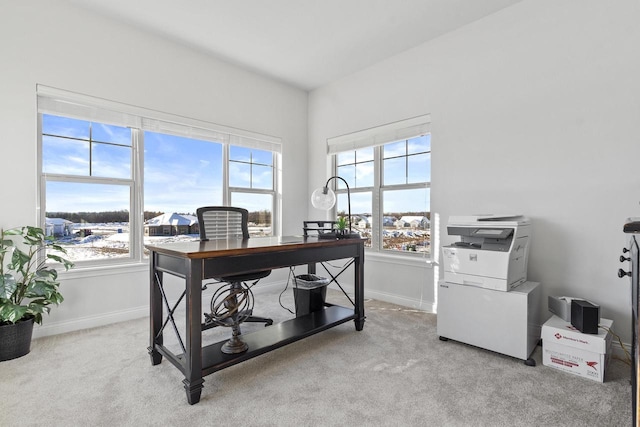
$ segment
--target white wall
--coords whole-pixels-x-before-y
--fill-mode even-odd
[[[302,201],[307,199],[306,159],[307,155],[307,93],[213,59],[204,55],[77,9],[63,1],[31,0],[24,2],[0,0],[0,145],[1,149],[0,186],[0,228],[36,223],[37,171],[36,83],[119,102],[280,137],[283,141],[283,195],[282,206],[284,234],[300,234],[305,214]],[[35,331],[36,336],[145,315],[148,302],[148,267],[143,265],[136,268],[122,268],[100,273],[76,271],[63,276],[61,290],[66,299],[60,307],[54,307],[50,316],[45,317],[43,328]],[[268,280],[284,280],[277,273]]]
[[[497,213],[513,212],[526,214],[533,220],[533,237],[529,265],[529,279],[543,283],[543,318],[547,319],[546,295],[583,297],[601,305],[601,317],[614,319],[614,328],[626,342],[630,342],[630,281],[617,279],[618,258],[627,241],[621,227],[628,216],[640,216],[640,190],[638,124],[640,120],[640,26],[640,4],[634,0],[603,2],[596,0],[526,0],[484,19],[312,92],[309,98],[309,159],[324,159],[327,138],[427,113],[432,114],[432,212],[441,215],[440,231],[444,244],[452,241],[446,235],[445,223],[450,214]],[[379,280],[379,273],[390,269],[369,257],[366,264],[366,295],[401,297],[411,304],[424,306],[435,301],[433,275],[420,268],[393,267],[393,279]],[[327,176],[326,162],[310,161],[309,191]]]
[[[36,223],[36,83],[284,138],[283,234],[299,234],[302,220],[325,216],[304,203],[311,191],[327,180],[326,138],[431,112],[433,133],[432,211],[441,215],[441,233],[450,214],[485,212],[521,212],[533,218],[534,228],[529,277],[543,283],[544,295],[582,296],[602,305],[602,316],[614,319],[614,329],[630,342],[630,293],[628,281],[617,279],[618,258],[627,238],[620,232],[626,216],[640,216],[640,175],[634,172],[640,152],[636,130],[640,111],[639,6],[634,0],[603,2],[595,0],[528,0],[320,89],[308,95],[303,92],[69,6],[64,1],[30,0],[26,2],[0,0],[0,183],[0,227]],[[64,304],[53,309],[38,334],[63,331],[146,314],[148,299],[147,267],[114,270],[108,275],[77,271],[63,278]],[[366,295],[427,309],[435,302],[432,270],[422,262],[398,264],[368,255],[366,266]],[[283,280],[276,273],[269,280]]]

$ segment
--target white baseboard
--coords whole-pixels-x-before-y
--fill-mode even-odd
[[[33,339],[37,338],[55,335],[107,325],[120,322],[147,317],[149,316],[149,306],[145,305],[139,307],[88,316],[65,321],[53,322],[48,322],[43,325],[34,327],[33,334]],[[261,284],[253,288],[254,294],[261,294],[275,291],[278,289],[284,289],[285,281]],[[211,287],[203,292],[203,299],[210,298],[215,290],[215,287]]]
[[[37,338],[65,333],[107,325],[124,321],[148,317],[149,313],[149,306],[147,305],[130,309],[98,314],[70,320],[58,322],[49,322],[44,325],[35,327],[33,333],[33,338]],[[367,290],[365,293],[365,298],[370,298],[403,306],[434,313],[434,305],[432,302],[416,300],[382,292]],[[254,294],[262,294],[275,292],[279,290],[283,290],[286,285],[286,281],[280,281],[260,284],[252,288]],[[213,286],[203,292],[203,299],[211,296],[215,290]],[[328,286],[333,289],[340,290],[336,285]]]
[[[102,326],[119,322],[147,317],[149,314],[149,305],[130,309],[104,313],[93,316],[88,316],[71,320],[59,322],[47,323],[41,326],[36,326],[33,331],[33,338],[37,338],[65,333]]]
[[[365,294],[365,298],[371,298],[376,300],[395,304],[432,313],[435,313],[435,304],[430,301],[426,301],[409,298],[387,293],[373,290],[366,290]]]

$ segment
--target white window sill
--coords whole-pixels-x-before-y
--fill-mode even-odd
[[[131,273],[148,272],[149,266],[148,260],[144,260],[140,262],[122,263],[86,266],[77,267],[67,271],[63,269],[57,268],[60,278],[71,279],[88,278],[90,277],[116,275]]]

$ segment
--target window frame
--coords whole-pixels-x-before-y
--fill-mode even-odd
[[[372,220],[371,227],[371,246],[364,247],[367,252],[374,253],[385,256],[416,258],[426,258],[428,263],[434,260],[433,247],[433,234],[431,235],[429,252],[396,251],[383,249],[384,193],[388,191],[401,190],[424,189],[431,191],[431,177],[425,182],[384,185],[384,169],[383,146],[389,144],[431,134],[431,118],[428,114],[408,119],[383,125],[328,139],[328,151],[330,159],[330,165],[333,175],[338,175],[338,155],[342,153],[356,151],[363,148],[373,148],[374,180],[373,186],[348,188],[351,196],[358,193],[371,193],[372,204],[371,209]],[[347,188],[339,188],[337,180],[333,180],[332,187],[337,196],[341,194],[347,195]],[[332,211],[333,217],[337,215],[338,209],[337,202]],[[428,213],[433,213],[429,202]],[[432,153],[431,140],[428,153]],[[409,154],[405,152],[404,158],[408,158]],[[430,166],[434,159],[430,156]]]
[[[383,159],[382,157],[383,145],[374,146],[374,185],[366,187],[350,187],[349,189],[352,199],[354,194],[363,193],[371,193],[372,204],[371,245],[365,249],[382,254],[399,255],[405,255],[413,257],[427,257],[431,260],[434,257],[430,250],[428,255],[406,251],[394,251],[383,248],[383,242],[382,233],[384,229],[383,223],[384,199],[384,193],[390,191],[420,189],[431,190],[431,181],[420,183],[382,185],[383,179]],[[347,194],[347,188],[339,188],[338,184],[334,181],[333,188],[336,195]],[[338,154],[332,155],[332,168],[334,175],[338,175],[338,168],[336,159]],[[334,216],[338,214],[337,202],[332,210]]]
[[[266,189],[247,187],[230,186],[229,169],[230,171],[230,162],[238,162],[230,159],[230,149],[233,144],[226,144],[223,148],[223,203],[226,207],[231,205],[232,193],[255,194],[265,194],[271,196],[271,235],[275,236],[279,235],[280,226],[276,209],[277,203],[276,203],[278,191],[277,184],[277,172],[279,168],[280,155],[276,152],[272,151],[272,180],[271,189]],[[256,163],[255,164],[263,165],[264,164]],[[253,162],[248,163],[253,165]]]
[[[279,235],[281,217],[277,202],[280,192],[278,176],[282,145],[280,138],[265,135],[142,108],[73,93],[38,85],[37,138],[37,157],[38,189],[37,208],[40,227],[46,227],[46,188],[49,181],[80,183],[119,185],[128,186],[130,195],[129,204],[129,256],[118,258],[102,258],[91,260],[80,260],[76,262],[77,268],[88,269],[126,264],[147,263],[148,259],[144,253],[144,131],[151,131],[217,143],[223,145],[222,178],[223,204],[228,206],[232,193],[265,194],[271,195],[272,201],[271,212],[272,216],[271,235]],[[131,128],[131,177],[126,179],[46,173],[43,172],[43,114],[47,114],[105,124],[123,126],[122,116],[127,123],[126,127]],[[272,189],[258,189],[239,187],[230,187],[229,182],[229,151],[231,145],[253,148],[271,152],[273,161]]]
[[[129,253],[128,257],[106,258],[73,261],[77,267],[84,267],[88,268],[139,262],[143,257],[143,236],[138,234],[143,232],[143,227],[140,221],[136,220],[138,208],[143,200],[142,183],[138,183],[140,175],[140,165],[136,160],[136,153],[143,153],[144,149],[138,129],[131,129],[131,154],[130,163],[131,176],[127,178],[109,178],[89,175],[85,176],[43,172],[44,155],[43,150],[43,113],[37,112],[38,171],[39,181],[37,209],[39,213],[39,226],[46,230],[46,188],[48,182],[58,182],[103,185],[110,185],[125,186],[129,188]],[[102,123],[88,118],[80,119],[95,123]],[[139,217],[144,217],[141,209]],[[136,191],[137,185],[141,185],[140,189]],[[93,140],[88,140],[90,145]]]

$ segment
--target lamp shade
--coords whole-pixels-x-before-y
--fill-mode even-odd
[[[314,207],[318,209],[325,210],[332,209],[336,202],[336,196],[333,190],[327,187],[318,188],[312,193],[311,198],[311,202]]]

